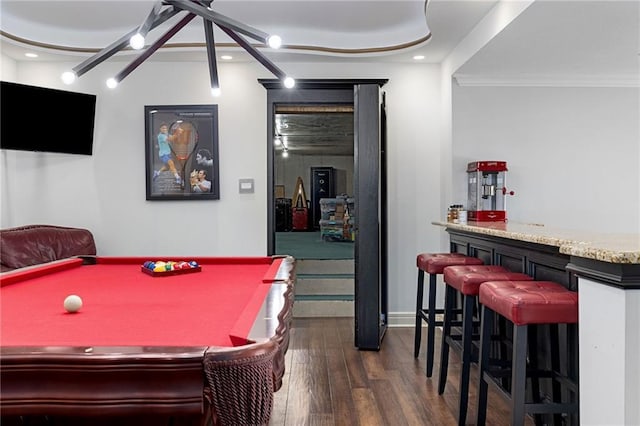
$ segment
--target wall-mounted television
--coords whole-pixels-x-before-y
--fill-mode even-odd
[[[0,86],[0,149],[92,155],[93,145],[96,99],[95,95],[66,91],[1,81]]]

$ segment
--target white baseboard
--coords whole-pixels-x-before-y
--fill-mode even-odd
[[[388,327],[409,327],[414,328],[416,319],[416,312],[392,312],[388,314],[388,322],[387,320]]]
[[[415,312],[393,312],[388,314],[388,327],[407,327],[414,328],[415,326],[416,315]],[[436,315],[436,319],[442,321],[442,314]],[[426,327],[426,323],[422,320],[422,327]]]

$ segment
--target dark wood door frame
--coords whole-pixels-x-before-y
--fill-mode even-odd
[[[387,267],[387,216],[386,193],[386,118],[383,94],[379,86],[372,84],[360,84],[355,87],[354,110],[355,147],[354,151],[357,155],[355,161],[355,176],[354,180],[357,223],[356,227],[355,266],[355,342],[358,349],[379,350],[387,328],[388,314],[387,291],[388,286]]]
[[[258,79],[267,91],[267,255],[275,255],[275,159],[274,142],[275,112],[278,105],[285,104],[334,104],[345,104],[354,106],[354,117],[358,123],[355,129],[357,142],[354,154],[354,165],[357,220],[355,255],[356,271],[355,344],[359,349],[378,350],[386,327],[387,305],[386,248],[386,212],[384,140],[384,118],[378,101],[380,88],[389,80],[383,79],[357,79],[297,80],[295,90],[283,88],[279,79]],[[368,104],[359,110],[358,104],[363,100]],[[375,197],[363,197],[362,194],[375,194]],[[360,160],[358,150],[363,150]]]

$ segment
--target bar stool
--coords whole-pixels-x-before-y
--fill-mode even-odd
[[[428,326],[427,333],[426,373],[427,377],[431,377],[433,369],[433,359],[435,335],[435,327],[442,326],[442,321],[436,321],[436,314],[441,314],[445,311],[442,309],[436,309],[436,286],[437,274],[442,274],[445,267],[449,266],[464,265],[480,265],[484,262],[477,258],[458,253],[422,253],[417,256],[418,279],[417,286],[416,320],[414,350],[414,359],[419,356],[421,341],[421,331],[422,321],[424,320]],[[424,308],[423,301],[425,272],[429,274],[429,292],[427,308]]]
[[[530,276],[523,273],[511,272],[502,266],[494,265],[475,265],[471,266],[451,266],[444,268],[445,299],[441,351],[440,372],[439,378],[438,393],[442,395],[445,389],[448,371],[449,349],[453,342],[461,340],[461,356],[462,366],[460,376],[458,415],[458,425],[464,425],[466,421],[468,399],[470,370],[471,362],[478,359],[472,355],[472,340],[478,340],[478,336],[473,334],[474,326],[479,326],[479,321],[474,321],[474,309],[476,305],[479,289],[482,283],[489,281],[518,281],[533,280]],[[459,293],[462,298],[462,334],[452,334],[452,320],[455,315],[454,308],[454,301]]]
[[[561,385],[569,383],[570,387],[577,391],[575,384],[567,380],[557,369],[559,362],[559,342],[551,342],[552,371],[527,371],[527,355],[529,354],[529,367],[537,368],[537,352],[534,340],[528,341],[528,337],[529,327],[541,324],[575,324],[578,320],[578,294],[556,283],[548,281],[503,281],[499,282],[485,282],[480,286],[479,299],[481,306],[481,339],[479,361],[479,379],[477,425],[484,425],[486,421],[488,383],[497,384],[494,379],[507,371],[511,373],[511,392],[503,391],[511,403],[511,425],[515,426],[524,425],[525,413],[573,413],[578,411],[578,404],[569,402],[562,403]],[[511,365],[506,368],[494,365],[489,358],[491,338],[495,313],[513,323],[513,347]],[[553,386],[552,403],[541,403],[538,393],[538,376],[552,379],[557,386]],[[534,404],[525,401],[527,376],[532,379]]]

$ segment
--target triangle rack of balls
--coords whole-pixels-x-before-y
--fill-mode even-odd
[[[167,276],[183,274],[187,273],[200,272],[202,268],[196,261],[192,260],[190,261],[145,261],[141,267],[141,271],[152,276]]]

